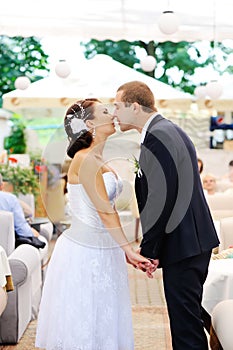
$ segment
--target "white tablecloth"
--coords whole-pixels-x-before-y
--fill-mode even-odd
[[[8,260],[6,254],[5,250],[0,245],[0,287],[6,287],[7,291],[8,289],[7,283],[8,284],[12,284],[11,276],[11,272]],[[9,286],[9,290],[12,290],[12,286]]]
[[[214,307],[221,301],[228,299],[233,299],[233,258],[229,259],[210,260],[209,271],[206,281],[204,285],[203,295],[203,299],[202,304],[205,310],[211,315]]]

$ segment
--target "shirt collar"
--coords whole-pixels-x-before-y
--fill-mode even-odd
[[[141,134],[141,144],[143,143],[146,135],[147,130],[151,122],[159,113],[157,111],[156,113],[151,115],[151,116],[147,121],[143,127]]]

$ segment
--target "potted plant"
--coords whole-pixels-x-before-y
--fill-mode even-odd
[[[11,166],[4,164],[0,166],[0,172],[3,178],[3,180],[11,184],[12,184],[12,191],[15,195],[19,195],[19,193],[26,194],[32,194],[36,197],[39,193],[39,181],[38,176],[34,174],[32,168],[23,168],[19,166]]]

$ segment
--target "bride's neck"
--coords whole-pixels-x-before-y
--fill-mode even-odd
[[[97,156],[101,156],[102,158],[103,151],[105,144],[106,140],[106,136],[104,139],[104,137],[100,138],[101,137],[96,137],[93,141],[90,147],[90,148]]]

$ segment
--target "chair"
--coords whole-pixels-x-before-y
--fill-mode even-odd
[[[224,300],[218,303],[214,308],[212,314],[212,324],[215,332],[220,342],[223,349],[226,350],[232,350],[233,346],[233,334],[232,330],[233,316],[233,299],[227,299],[229,300]]]
[[[207,201],[209,205],[214,220],[219,220],[222,218],[229,217],[233,217],[233,195],[221,193],[216,193],[212,195],[207,195]]]
[[[228,217],[220,219],[220,241],[219,252],[230,247],[228,246],[233,246],[233,217]]]
[[[41,226],[40,227],[40,232],[39,230],[40,235],[44,236],[48,242],[52,239],[53,231],[53,224],[50,222],[39,225]],[[18,198],[24,202],[29,205],[32,211],[32,219],[34,219],[35,215],[35,199],[33,194],[28,194],[24,195],[19,193]]]

